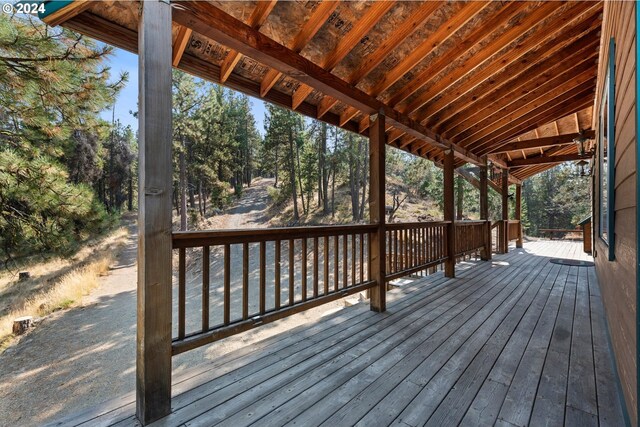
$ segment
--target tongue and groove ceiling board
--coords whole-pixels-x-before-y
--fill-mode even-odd
[[[576,145],[566,143],[537,147],[534,140],[553,141],[552,137],[593,130],[592,118],[600,42],[603,2],[393,1],[268,1],[174,1],[174,66],[195,75],[367,136],[370,114],[383,110],[387,118],[387,144],[441,164],[444,150],[453,148],[458,167],[467,163],[482,164],[486,156],[497,166],[511,166],[510,181],[517,182],[552,167],[553,163],[522,165],[522,159],[556,156],[561,160],[577,153]],[[103,1],[84,6],[67,15],[61,25],[136,53],[139,2]],[[533,147],[506,152],[500,148],[521,140]],[[251,45],[249,39],[266,41],[265,49]],[[210,19],[215,15],[231,28],[224,34],[224,24]]]

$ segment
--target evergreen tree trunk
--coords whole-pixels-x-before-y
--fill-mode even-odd
[[[294,212],[294,221],[297,222],[299,221],[299,216],[297,194],[297,188],[295,168],[295,151],[293,145],[294,145],[292,129],[289,129],[289,148],[290,178],[290,182],[292,197]]]
[[[325,215],[329,213],[328,192],[329,176],[329,166],[326,158],[327,156],[327,124],[323,122],[321,126],[321,156],[320,154],[321,162],[320,175],[322,176],[323,212]]]
[[[187,230],[187,187],[186,169],[185,160],[185,156],[182,151],[179,156],[180,180],[180,217],[180,228],[183,232]]]
[[[331,191],[331,205],[332,219],[335,218],[335,194],[336,174],[336,170],[335,163],[332,168],[333,170],[332,188]]]
[[[198,202],[200,216],[204,219],[205,216],[203,199],[202,180],[199,180],[198,186],[198,190],[199,204]]]
[[[368,148],[368,144],[362,144],[363,146],[359,152],[363,154],[363,155],[360,159],[362,165],[361,169],[362,173],[361,179],[362,187],[360,209],[359,215],[359,219],[361,222],[364,218],[364,212],[367,190],[367,172]]]
[[[306,215],[308,211],[306,202],[305,204],[304,190],[302,182],[302,172],[300,164],[299,148],[296,143],[295,148],[295,152],[297,167],[297,177],[298,183],[300,190],[300,196],[302,205],[303,213]]]
[[[131,170],[130,172],[128,182],[128,210],[131,211],[133,210],[133,178]]]
[[[463,217],[463,184],[462,177],[458,175],[457,180],[457,186],[456,193],[457,201],[456,216],[456,220],[460,221]]]
[[[278,186],[278,178],[279,164],[279,160],[278,156],[279,152],[277,145],[275,148],[275,178],[274,187],[277,188]]]

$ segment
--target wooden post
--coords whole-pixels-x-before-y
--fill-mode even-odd
[[[509,216],[508,193],[509,189],[508,178],[508,169],[503,169],[502,174],[501,184],[502,190],[502,233],[501,248],[501,253],[507,253],[509,244],[508,224]]]
[[[522,194],[522,184],[516,184],[515,203],[515,220],[519,221],[518,228],[518,234],[516,244],[516,248],[522,248],[523,246],[521,216]]]
[[[486,164],[480,168],[480,220],[487,221],[486,225],[485,238],[485,244],[484,248],[481,252],[481,260],[491,260],[492,256],[492,240],[491,225],[489,219],[488,187],[488,172]]]
[[[385,152],[386,148],[385,141],[385,117],[381,113],[370,117],[370,126],[369,130],[370,148],[369,164],[370,170],[370,195],[369,199],[370,221],[378,226],[377,231],[371,235],[371,279],[376,281],[377,286],[371,288],[370,297],[370,307],[372,311],[382,312],[386,311],[386,298],[385,225]]]
[[[445,276],[451,278],[455,277],[455,219],[454,214],[455,208],[454,203],[454,155],[453,150],[446,150],[444,158],[444,189],[443,193],[444,201],[444,221],[451,221],[447,228],[447,259],[445,262]]]
[[[171,209],[172,181],[172,35],[171,5],[167,2],[156,0],[143,2],[138,32],[139,60],[139,170],[138,259],[136,393],[137,417],[144,426],[170,413],[171,403],[172,274]]]

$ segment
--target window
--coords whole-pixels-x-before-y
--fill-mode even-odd
[[[614,125],[615,101],[614,91],[615,87],[615,46],[614,39],[610,39],[608,63],[600,107],[598,144],[599,156],[599,209],[600,213],[599,220],[599,236],[609,247],[608,260],[614,260],[614,194],[615,143],[614,139],[615,131]]]

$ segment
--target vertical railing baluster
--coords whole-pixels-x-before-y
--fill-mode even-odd
[[[348,285],[348,236],[345,234],[343,237],[343,288],[346,288]]]
[[[249,243],[243,243],[243,266],[242,289],[242,316],[243,320],[248,319],[248,310],[249,288]]]
[[[203,279],[202,288],[202,332],[209,330],[210,292],[210,246],[203,246],[202,267],[202,281]]]
[[[266,242],[261,240],[259,247],[259,267],[260,271],[259,276],[259,298],[260,314],[264,314],[266,310]]]
[[[364,234],[361,233],[359,236],[360,261],[359,263],[360,271],[360,283],[364,283]]]
[[[398,244],[398,232],[397,230],[393,230],[393,236],[394,246],[393,250],[394,264],[394,272],[398,272],[399,266]]]
[[[230,263],[230,244],[224,244],[224,284],[223,288],[224,308],[224,324],[227,325],[230,323],[230,271],[231,270]]]
[[[185,328],[186,320],[185,322],[186,298],[186,248],[179,248],[179,284],[178,307],[178,339],[184,339],[185,335]]]
[[[324,236],[323,241],[323,273],[324,279],[323,283],[324,295],[327,295],[329,292],[329,236]]]
[[[314,255],[313,264],[313,298],[318,298],[319,268],[319,249],[318,247],[319,241],[318,237],[314,237],[313,242],[313,257]]]
[[[275,306],[276,310],[281,308],[281,241],[276,239],[275,244],[275,271],[274,275],[275,285]]]
[[[371,246],[371,233],[368,233],[367,236],[367,281],[371,281],[372,279],[371,259],[372,255]]]
[[[302,239],[302,283],[301,291],[302,293],[302,301],[306,301],[307,297],[307,265],[308,261],[307,254],[308,249],[307,246],[307,239],[306,237]]]
[[[351,255],[352,253],[351,265],[352,279],[351,284],[352,286],[356,284],[356,259],[357,261],[356,252],[356,235],[352,233],[351,238],[351,244],[352,248]]]
[[[295,300],[294,275],[294,266],[295,242],[293,239],[289,239],[288,250],[288,259],[289,281],[288,283],[289,287],[289,305],[292,306]]]
[[[334,239],[334,291],[338,292],[339,288],[339,236],[335,234]]]

